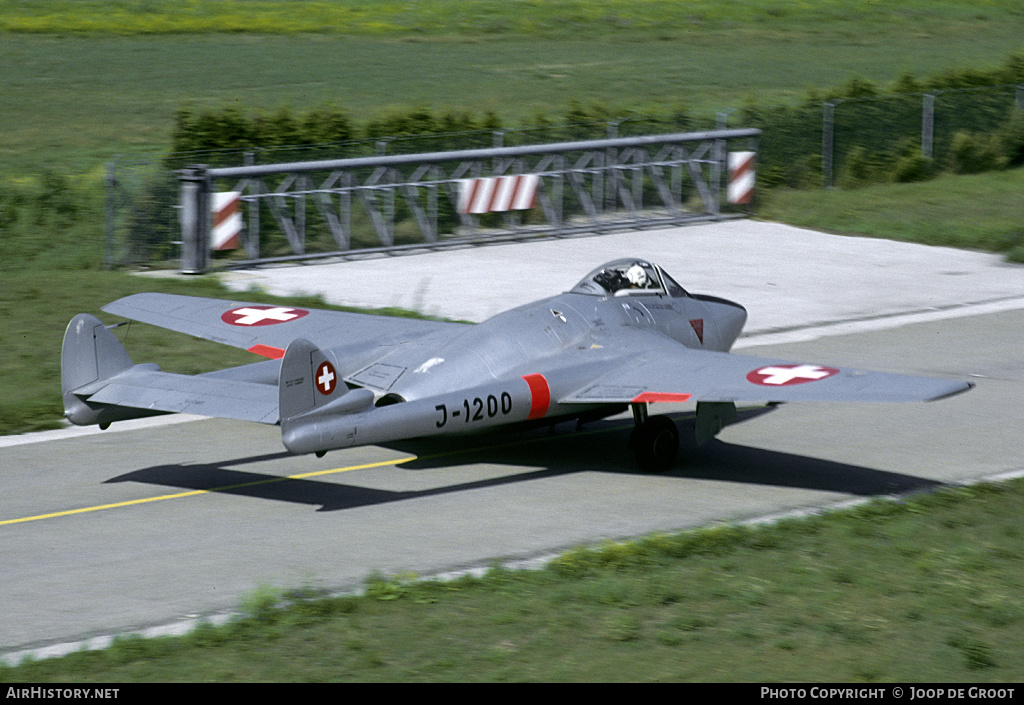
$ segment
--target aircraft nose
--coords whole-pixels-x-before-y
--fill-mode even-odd
[[[747,319],[747,311],[743,306],[737,303],[723,299],[716,303],[716,317],[720,336],[727,349],[731,347],[742,331]]]

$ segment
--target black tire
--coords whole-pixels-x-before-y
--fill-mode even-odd
[[[645,472],[659,473],[671,469],[677,460],[679,448],[679,434],[675,423],[668,416],[653,416],[634,429],[631,441],[634,456],[640,469]]]

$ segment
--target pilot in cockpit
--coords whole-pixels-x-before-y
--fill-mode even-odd
[[[621,263],[616,266],[607,267],[593,276],[593,281],[609,293],[621,296],[629,291],[654,289],[658,288],[657,282],[647,270],[643,263],[635,261],[629,264]]]
[[[629,284],[629,288],[636,289],[644,289],[649,288],[648,277],[643,267],[638,264],[633,264],[626,272],[625,276]]]

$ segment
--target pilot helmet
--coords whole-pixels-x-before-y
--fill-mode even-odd
[[[634,286],[638,288],[645,288],[647,284],[647,275],[643,267],[638,264],[634,264],[627,270],[625,275],[627,280]]]

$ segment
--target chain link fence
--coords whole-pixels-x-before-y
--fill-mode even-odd
[[[869,168],[890,169],[900,157],[917,153],[940,167],[950,163],[955,136],[959,133],[986,135],[996,133],[1009,122],[1014,112],[1024,109],[1024,85],[1003,86],[936,91],[925,93],[838,100],[825,103],[822,112],[822,186],[834,187],[842,175],[859,166],[851,163],[854,158],[864,160]]]

